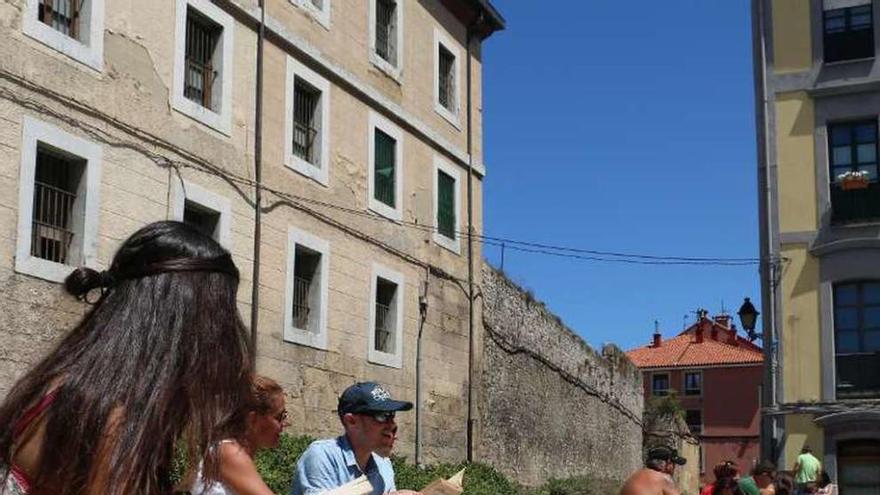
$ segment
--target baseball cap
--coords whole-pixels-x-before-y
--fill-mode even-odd
[[[677,450],[666,446],[652,447],[648,452],[648,459],[654,459],[666,461],[670,461],[678,465],[686,465],[687,460],[679,456]]]
[[[413,403],[405,401],[393,400],[388,392],[378,384],[374,382],[359,382],[347,388],[339,398],[337,411],[339,415],[350,413],[387,412],[400,411],[407,411],[413,408]]]

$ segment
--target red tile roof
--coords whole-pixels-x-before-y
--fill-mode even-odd
[[[759,364],[763,362],[762,349],[748,340],[737,335],[735,327],[731,328],[705,317],[700,322],[693,325],[672,339],[662,341],[658,348],[651,344],[625,352],[631,361],[639,368],[665,368],[746,364]],[[698,330],[702,330],[702,342],[698,342]],[[736,345],[729,343],[734,335],[736,340]]]

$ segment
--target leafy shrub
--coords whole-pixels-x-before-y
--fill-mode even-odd
[[[282,433],[278,448],[262,450],[258,453],[255,460],[256,466],[266,484],[277,494],[288,494],[296,465],[299,458],[314,438],[306,436],[292,436]]]

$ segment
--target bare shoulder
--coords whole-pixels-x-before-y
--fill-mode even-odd
[[[244,448],[235,440],[229,440],[223,441],[218,445],[218,452],[221,463],[221,465],[234,466],[241,465],[242,463],[249,464],[253,464],[253,460]]]

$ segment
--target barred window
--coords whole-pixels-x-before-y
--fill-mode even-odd
[[[315,333],[319,331],[317,324],[319,316],[320,290],[318,286],[320,282],[319,272],[321,264],[321,253],[312,250],[297,244],[295,248],[293,290],[292,321],[295,328]]]
[[[35,171],[32,223],[31,255],[36,257],[63,264],[80,262],[70,260],[71,247],[76,234],[74,226],[77,214],[82,215],[77,206],[77,194],[87,161],[66,155],[44,146],[40,145],[37,150],[36,166]]]
[[[439,58],[438,85],[439,91],[438,95],[439,103],[448,110],[452,112],[456,112],[456,97],[455,90],[456,86],[455,75],[455,57],[447,48],[440,44],[439,47]]]
[[[38,5],[38,20],[50,26],[54,29],[74,39],[79,39],[81,30],[80,26],[81,22],[81,16],[84,0],[39,0]]]
[[[374,343],[374,349],[381,352],[388,353],[393,353],[395,349],[396,327],[395,301],[397,290],[397,284],[379,277],[376,282],[375,320],[374,325],[375,334]]]
[[[396,156],[396,143],[395,139],[378,129],[375,129],[374,144],[374,151],[375,155],[374,164],[374,198],[388,206],[394,209],[396,202],[395,194]]]
[[[222,31],[222,27],[192,9],[188,9],[186,23],[185,69],[184,96],[208,109],[215,110],[214,97],[213,91],[218,74],[214,62],[215,54]]]
[[[318,90],[299,78],[296,78],[294,86],[294,111],[293,134],[293,154],[313,165],[320,165],[318,158],[317,136],[319,136],[317,111],[321,94]]]
[[[389,63],[393,66],[397,66],[397,11],[398,6],[395,0],[376,0],[375,24],[375,48],[377,55]]]

